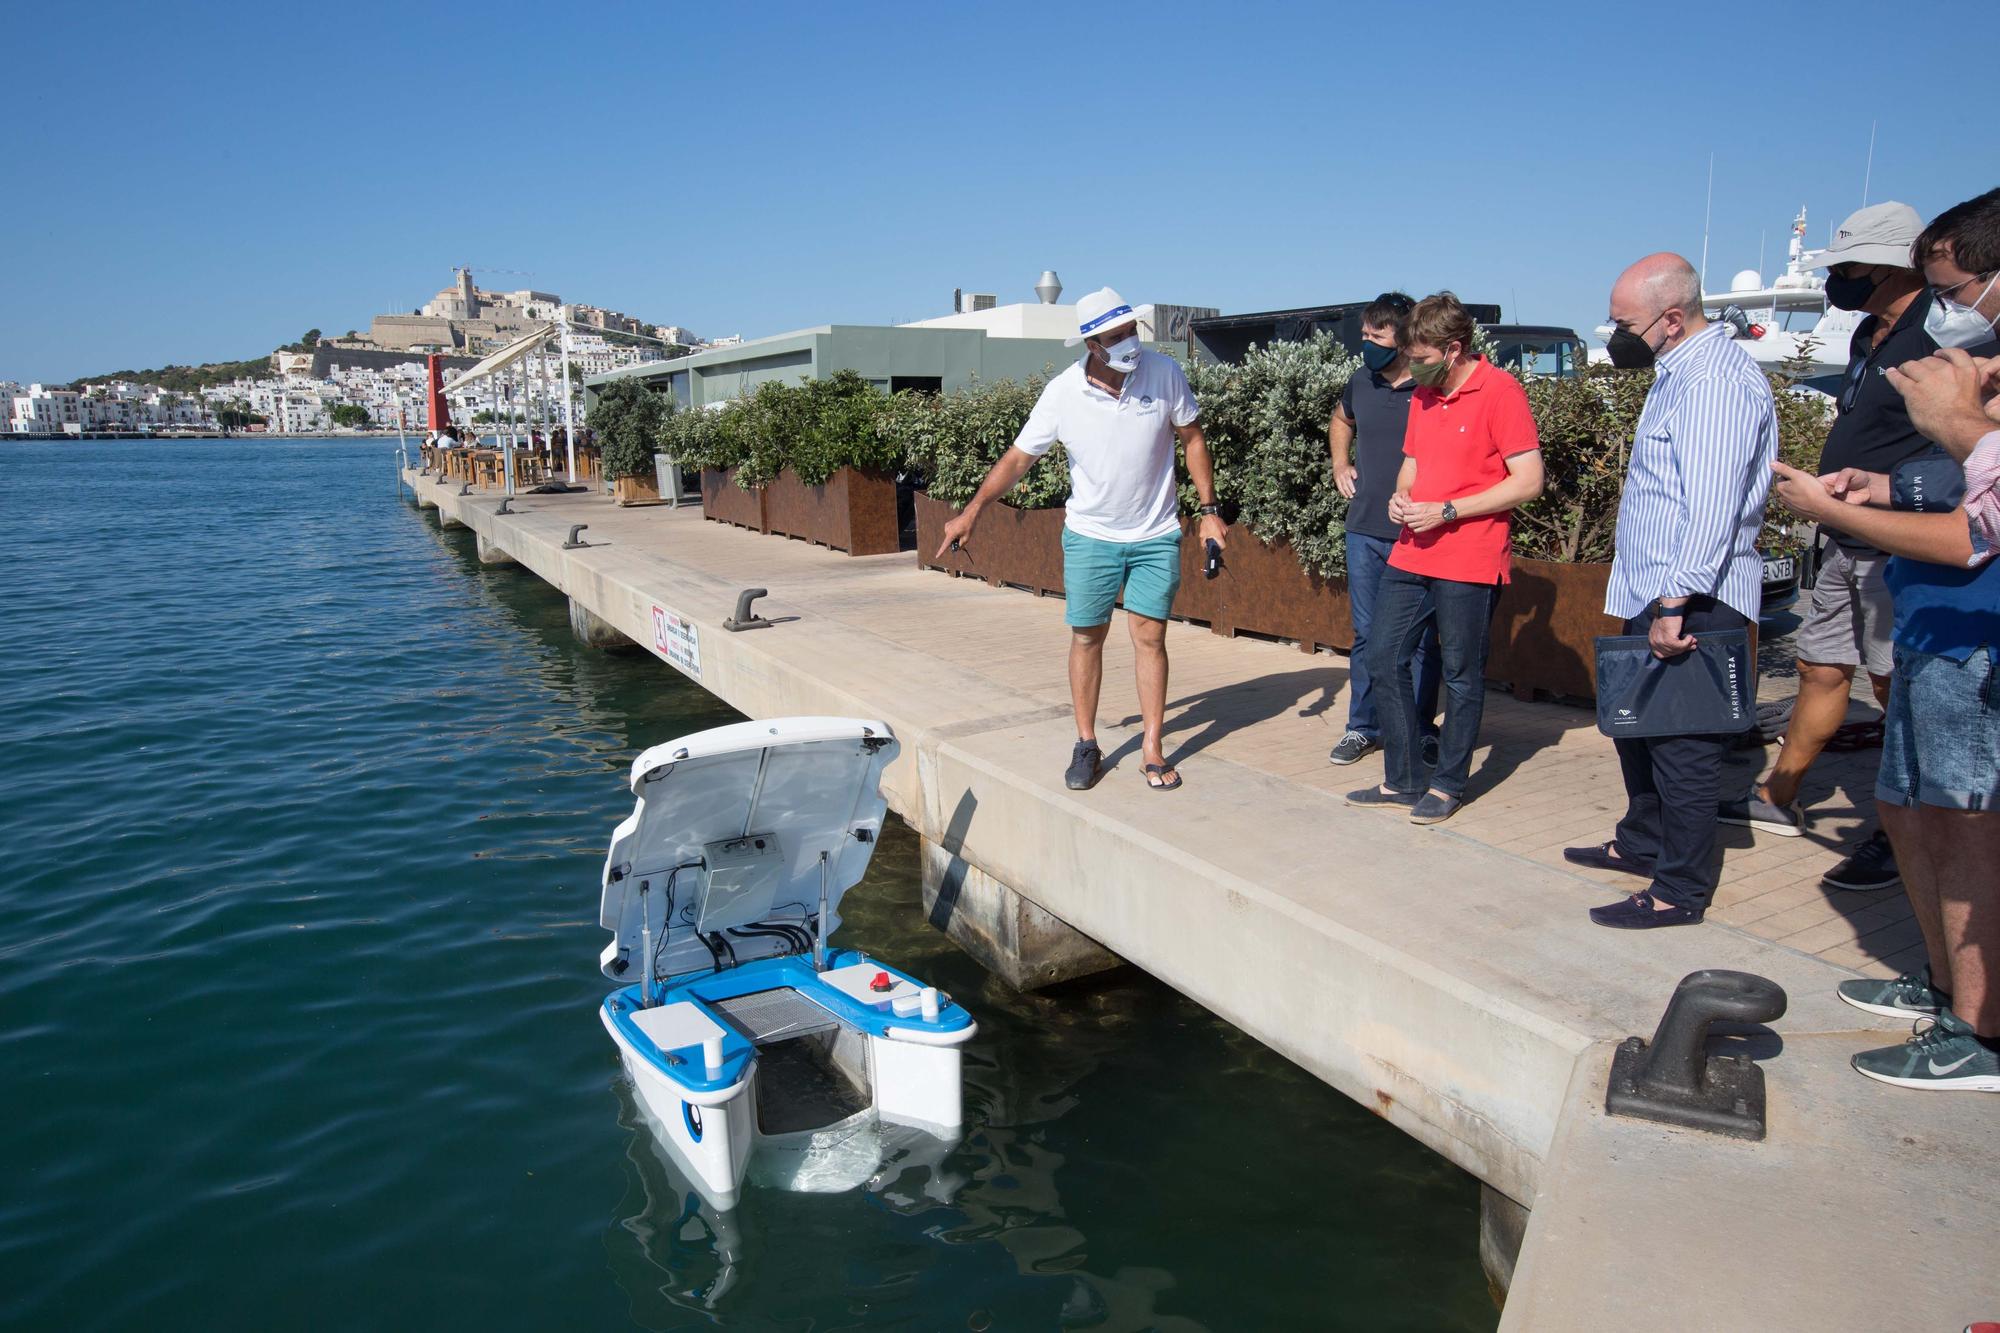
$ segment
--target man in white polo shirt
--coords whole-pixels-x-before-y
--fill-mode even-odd
[[[1068,668],[1078,737],[1065,777],[1067,787],[1080,791],[1094,784],[1103,757],[1094,734],[1104,646],[1114,605],[1123,594],[1133,646],[1143,732],[1143,771],[1149,787],[1166,792],[1181,786],[1181,775],[1166,762],[1161,742],[1168,674],[1164,633],[1179,580],[1181,531],[1175,463],[1176,436],[1186,451],[1188,470],[1201,503],[1200,537],[1222,546],[1226,530],[1215,506],[1211,460],[1186,377],[1175,359],[1141,346],[1135,310],[1108,287],[1078,301],[1079,332],[1066,343],[1086,345],[1087,354],[1048,383],[1015,443],[992,468],[972,501],[945,526],[938,558],[954,545],[968,543],[982,511],[1009,491],[1057,440],[1065,447],[1072,481],[1063,536],[1066,622],[1072,629]]]

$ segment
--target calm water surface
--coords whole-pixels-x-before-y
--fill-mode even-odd
[[[0,819],[7,872],[0,889],[0,1321],[13,1328],[693,1328],[1490,1328],[1495,1321],[1476,1259],[1476,1183],[1177,994],[1131,972],[1044,998],[1010,996],[921,922],[913,836],[886,836],[868,881],[848,896],[842,940],[904,962],[965,1000],[982,1024],[967,1057],[967,1136],[941,1165],[888,1171],[875,1188],[830,1196],[752,1189],[730,1228],[693,1212],[643,1128],[599,1020],[597,876],[604,840],[631,803],[622,776],[636,750],[734,715],[661,664],[575,647],[561,598],[529,574],[477,565],[469,539],[396,500],[384,443],[278,442],[0,444]]]

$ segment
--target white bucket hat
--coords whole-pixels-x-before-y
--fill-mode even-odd
[[[1866,207],[1852,214],[1839,225],[1829,246],[1811,256],[1808,261],[1810,267],[1825,268],[1847,263],[1911,268],[1913,243],[1924,228],[1921,217],[1911,206],[1895,201]]]
[[[1076,305],[1079,327],[1076,335],[1065,340],[1065,346],[1077,346],[1090,337],[1117,327],[1126,322],[1134,322],[1152,310],[1150,306],[1132,307],[1112,289],[1107,286],[1081,297]]]

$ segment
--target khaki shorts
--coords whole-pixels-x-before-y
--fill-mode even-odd
[[[1812,592],[1810,608],[1795,638],[1797,658],[1813,664],[1862,667],[1874,676],[1891,677],[1894,663],[1892,598],[1885,579],[1887,556],[1876,554],[1858,558],[1837,543],[1827,543]]]

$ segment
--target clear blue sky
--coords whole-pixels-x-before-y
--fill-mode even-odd
[[[2000,182],[1981,79],[1951,54],[1997,26],[1992,3],[1953,5],[1258,5],[1208,5],[249,5],[13,6],[9,26],[8,165],[0,228],[6,271],[0,378],[54,380],[106,370],[257,355],[315,325],[332,334],[422,302],[468,261],[484,286],[531,286],[701,332],[756,336],[820,322],[888,322],[945,313],[955,285],[1024,300],[1041,269],[1055,267],[1072,296],[1108,282],[1129,297],[1250,310],[1450,288],[1523,321],[1594,325],[1621,264],[1660,247],[1700,257],[1707,159],[1716,154],[1711,285],[1756,262],[1761,233],[1774,271],[1798,205],[1811,207],[1812,241],[1860,203],[1871,119],[1880,120],[1870,199],[1901,198],[1927,215]]]

